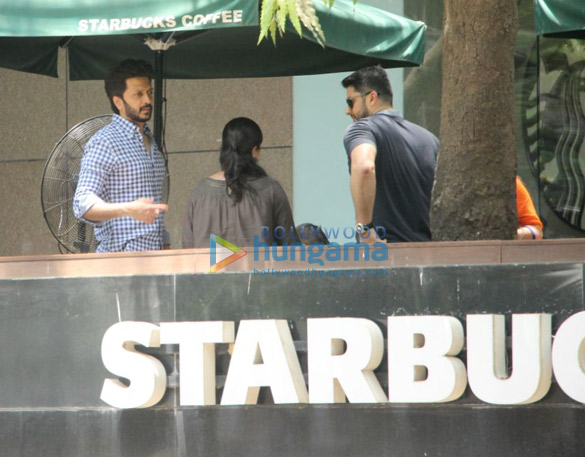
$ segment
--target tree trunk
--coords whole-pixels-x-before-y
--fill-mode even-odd
[[[515,188],[516,158],[513,82],[514,78],[514,47],[517,30],[517,0],[444,0],[443,57],[443,78],[440,149],[431,206],[431,228],[435,240],[513,239],[517,225]]]

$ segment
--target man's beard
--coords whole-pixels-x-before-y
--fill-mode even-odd
[[[369,117],[370,115],[366,106],[362,106],[362,108],[359,112],[354,114],[357,121],[358,120],[363,119]]]
[[[128,118],[133,121],[143,123],[149,121],[151,117],[152,113],[152,105],[146,105],[142,107],[139,112],[135,110],[122,99],[124,104],[125,112]],[[150,110],[141,115],[141,111],[146,108],[150,108]]]

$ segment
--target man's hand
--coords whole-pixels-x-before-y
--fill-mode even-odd
[[[542,229],[540,227],[532,225],[522,226],[517,228],[517,239],[519,240],[542,239],[543,235]]]
[[[160,213],[168,211],[168,205],[154,203],[154,198],[142,198],[131,202],[128,201],[126,211],[128,216],[132,217],[134,219],[148,224],[152,224]]]
[[[376,227],[373,227],[369,229],[364,228],[361,233],[358,233],[359,241],[361,243],[374,244],[374,243],[382,241],[377,235],[375,228]]]

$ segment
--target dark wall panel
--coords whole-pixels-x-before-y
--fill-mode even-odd
[[[306,375],[306,322],[308,317],[352,316],[375,320],[385,332],[387,315],[453,315],[463,322],[469,313],[552,313],[555,330],[571,314],[583,310],[583,264],[577,263],[554,264],[411,267],[361,271],[361,276],[348,276],[340,270],[325,270],[323,276],[277,277],[240,273],[56,279],[0,280],[0,436],[0,456],[160,457],[183,456],[406,456],[482,456],[585,455],[585,440],[580,439],[585,408],[565,395],[555,383],[543,401],[527,406],[501,407],[480,402],[468,389],[459,401],[438,405],[273,405],[269,389],[263,389],[260,405],[241,407],[180,407],[178,403],[178,347],[171,345],[148,351],[163,361],[169,375],[169,387],[163,401],[151,409],[123,411],[111,408],[98,398],[104,378],[113,376],[102,367],[100,348],[104,332],[119,319],[159,322],[280,318],[288,321]],[[229,359],[226,345],[217,345],[218,400],[221,394]],[[387,386],[385,359],[377,371],[381,384]]]

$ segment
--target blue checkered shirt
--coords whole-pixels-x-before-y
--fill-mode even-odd
[[[97,223],[86,220],[82,216],[97,202],[119,203],[133,201],[139,198],[154,198],[157,203],[162,203],[162,189],[164,177],[166,172],[164,160],[146,126],[145,131],[151,140],[151,152],[147,153],[139,128],[134,124],[118,115],[114,115],[110,124],[100,130],[90,139],[85,148],[78,182],[73,204],[74,213],[76,217],[94,226],[94,233],[99,244],[96,252],[141,251],[162,249],[164,225],[163,212],[158,216],[153,224],[147,224],[128,217],[117,218]]]

